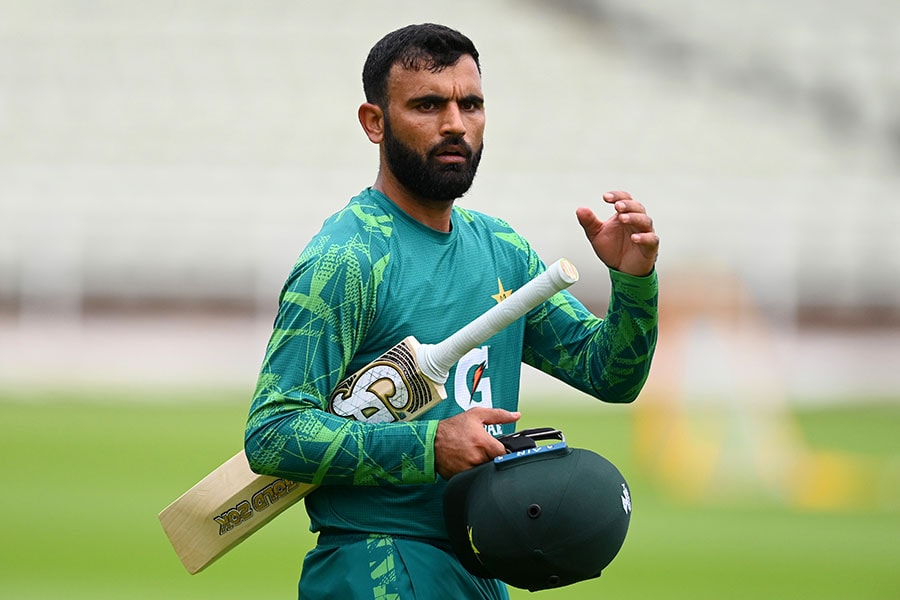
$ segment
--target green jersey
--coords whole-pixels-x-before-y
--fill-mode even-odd
[[[657,276],[636,277],[612,271],[612,296],[606,319],[596,317],[568,292],[560,293],[465,356],[451,370],[446,385],[448,398],[414,422],[369,424],[342,418],[325,411],[331,392],[344,377],[360,369],[410,334],[423,343],[438,343],[544,270],[544,265],[530,245],[504,221],[455,206],[451,214],[451,232],[439,232],[415,221],[380,192],[368,188],[327,221],[301,254],[285,285],[248,418],[245,449],[254,471],[322,485],[305,500],[313,531],[322,529],[446,539],[441,505],[444,482],[435,472],[433,447],[438,421],[476,406],[517,410],[522,361],[606,402],[634,401],[648,374],[657,332]],[[490,428],[493,435],[512,432],[514,424]]]

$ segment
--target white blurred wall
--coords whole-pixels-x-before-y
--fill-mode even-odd
[[[85,300],[212,300],[254,304],[268,318],[279,286],[297,255],[324,218],[374,179],[377,154],[356,123],[361,65],[370,46],[389,30],[412,22],[441,21],[470,35],[481,51],[488,115],[487,148],[478,178],[464,205],[503,216],[531,239],[548,261],[565,254],[602,283],[579,294],[599,304],[607,294],[605,275],[584,244],[573,215],[577,205],[598,205],[602,190],[627,189],[647,205],[663,238],[660,271],[738,275],[761,307],[788,326],[804,308],[900,311],[900,62],[900,42],[895,34],[900,5],[890,0],[711,3],[697,0],[639,1],[616,0],[405,2],[174,1],[0,0],[0,303],[12,320],[50,313],[80,319]]]
[[[410,22],[436,19],[458,27],[475,39],[483,54],[489,121],[485,164],[466,204],[505,216],[534,239],[547,257],[584,254],[571,214],[576,205],[594,203],[607,188],[628,188],[649,206],[664,237],[664,265],[724,264],[744,275],[763,301],[900,305],[898,169],[900,156],[900,42],[892,33],[900,6],[884,0],[781,3],[623,2],[462,2],[447,6],[400,2],[374,12],[368,2],[119,2],[45,1],[0,3],[0,298],[62,303],[59,294],[243,298],[269,294],[321,220],[374,178],[375,152],[356,125],[355,110],[361,99],[359,72],[367,50],[385,31]]]

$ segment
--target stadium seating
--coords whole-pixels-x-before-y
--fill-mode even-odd
[[[0,49],[0,306],[39,305],[77,311],[89,301],[207,301],[269,306],[288,269],[321,220],[374,178],[377,153],[360,132],[354,112],[361,101],[360,69],[366,52],[381,34],[409,22],[443,21],[468,33],[482,50],[488,115],[487,147],[481,173],[464,205],[502,215],[530,238],[548,261],[565,254],[583,265],[592,260],[576,229],[574,207],[598,204],[600,191],[627,188],[648,205],[664,240],[660,263],[675,268],[724,268],[744,279],[760,305],[790,316],[800,307],[853,310],[900,307],[899,203],[900,43],[892,31],[900,12],[892,0],[833,0],[826,11],[813,1],[710,4],[699,0],[644,1],[462,2],[429,10],[413,2],[393,2],[390,10],[372,10],[370,3],[213,2],[81,3],[50,0],[37,3],[1,3]]]

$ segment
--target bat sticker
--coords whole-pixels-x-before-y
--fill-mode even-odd
[[[339,383],[329,401],[329,411],[340,416],[373,423],[403,420],[408,413],[414,413],[431,400],[429,384],[416,368],[414,352],[405,344],[400,344],[392,349],[375,362]]]
[[[214,522],[219,526],[219,536],[224,535],[254,516],[254,514],[265,510],[273,503],[288,495],[299,486],[296,482],[283,479],[278,479],[260,490],[253,494],[249,501],[245,500],[213,518]]]

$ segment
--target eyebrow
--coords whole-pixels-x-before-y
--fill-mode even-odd
[[[414,106],[424,103],[444,104],[450,101],[448,97],[435,94],[427,94],[422,96],[409,99],[409,105]],[[470,103],[480,105],[484,105],[484,98],[476,94],[469,94],[459,99],[459,102],[464,103]]]

